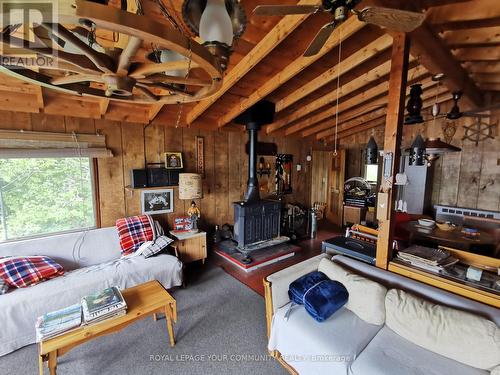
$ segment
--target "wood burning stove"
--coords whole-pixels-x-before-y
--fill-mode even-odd
[[[257,151],[256,151],[258,132],[260,129],[261,125],[272,123],[275,110],[274,103],[262,100],[236,118],[234,122],[245,125],[249,135],[249,172],[247,186],[247,190],[243,201],[233,203],[235,220],[234,231],[234,240],[237,241],[239,250],[248,255],[250,245],[265,241],[271,240],[280,236],[280,223],[281,205],[280,201],[264,200],[260,198],[257,174]]]

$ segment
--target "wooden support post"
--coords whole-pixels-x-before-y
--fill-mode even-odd
[[[389,84],[389,94],[385,128],[384,151],[384,171],[382,175],[382,181],[377,203],[377,217],[379,220],[379,232],[377,244],[376,259],[376,266],[387,270],[389,260],[391,257],[394,229],[395,223],[393,210],[395,197],[393,193],[393,182],[399,163],[405,102],[410,43],[408,35],[404,33],[396,33],[394,37],[391,62],[391,68]],[[386,158],[392,159],[390,164],[386,163]]]

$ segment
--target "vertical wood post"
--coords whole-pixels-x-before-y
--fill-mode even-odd
[[[386,118],[384,144],[384,162],[386,156],[392,153],[392,165],[390,165],[390,177],[386,177],[382,173],[382,179],[377,206],[377,216],[379,220],[379,230],[376,255],[376,266],[382,268],[387,269],[389,261],[391,257],[393,237],[395,224],[393,207],[395,203],[395,195],[393,189],[393,182],[398,169],[399,164],[405,102],[410,43],[408,35],[404,33],[395,33],[393,36],[393,44],[391,62],[391,67],[389,85],[389,98]]]

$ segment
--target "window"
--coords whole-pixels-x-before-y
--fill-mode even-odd
[[[13,159],[0,159],[0,241],[19,239],[24,237],[37,236],[66,231],[95,227],[95,223],[92,164],[90,158],[15,158]]]
[[[366,164],[365,167],[365,179],[369,182],[377,182],[378,170],[378,165],[372,165]]]

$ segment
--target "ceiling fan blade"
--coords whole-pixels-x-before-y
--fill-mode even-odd
[[[303,56],[308,57],[312,56],[318,53],[331,35],[336,25],[334,21],[325,25],[321,28],[317,34],[304,53]]]
[[[406,11],[397,9],[377,7],[367,7],[360,11],[358,15],[359,20],[387,28],[392,30],[404,32],[410,32],[414,30],[422,24],[425,18],[425,14],[421,13]]]
[[[480,113],[483,112],[498,109],[500,109],[500,102],[498,103],[496,103],[483,107],[467,111],[464,112],[464,115],[468,115],[475,116]]]
[[[321,7],[316,5],[293,5],[289,6],[285,5],[261,5],[254,8],[253,14],[260,16],[282,16],[289,15],[310,14],[315,13],[321,9]]]
[[[493,116],[491,115],[486,114],[470,113],[462,113],[462,117],[482,118],[489,118]]]

